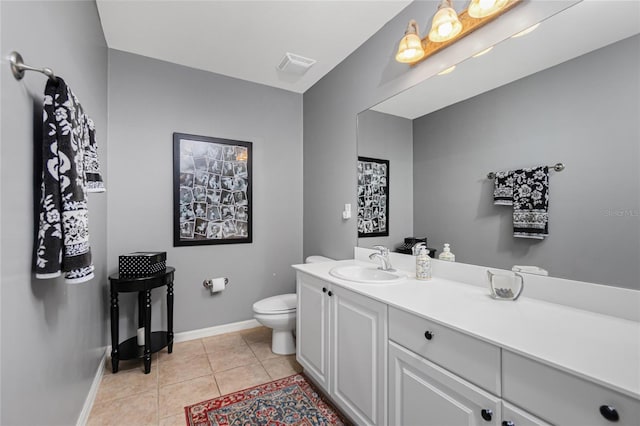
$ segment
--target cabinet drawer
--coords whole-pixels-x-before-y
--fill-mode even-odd
[[[502,426],[551,426],[551,425],[536,417],[504,401],[502,403]]]
[[[563,425],[578,425],[601,426],[610,425],[616,422],[607,420],[601,412],[601,407],[612,407],[620,418],[616,424],[623,425],[636,425],[640,416],[640,401],[590,382],[578,377],[510,352],[503,349],[503,398],[525,409],[535,415],[551,423]]]
[[[389,395],[390,411],[389,424],[395,426],[499,426],[501,417],[501,399],[471,384],[452,373],[392,342],[389,346]]]
[[[497,395],[501,395],[500,364],[500,348],[404,311],[389,307],[389,338],[399,344],[466,379],[472,383],[485,389]]]

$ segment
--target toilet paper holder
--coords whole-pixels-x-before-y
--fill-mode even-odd
[[[226,277],[220,277],[222,278],[205,279],[202,284],[204,288],[209,289],[213,293],[224,290],[228,284],[230,280]]]

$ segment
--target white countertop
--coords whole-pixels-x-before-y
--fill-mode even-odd
[[[389,305],[441,324],[500,347],[584,378],[640,400],[640,323],[638,322],[529,298],[524,295],[516,301],[498,301],[490,297],[487,288],[435,277],[428,281],[420,281],[410,278],[402,282],[393,284],[361,284],[336,278],[328,273],[336,265],[351,264],[372,265],[355,259],[334,262],[294,265],[295,269],[380,301]]]

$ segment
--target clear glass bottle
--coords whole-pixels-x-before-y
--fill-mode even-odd
[[[444,248],[442,252],[437,259],[445,261],[455,262],[455,255],[450,250],[450,246],[448,243],[444,243]]]

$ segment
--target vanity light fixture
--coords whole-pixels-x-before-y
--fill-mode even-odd
[[[462,30],[462,24],[459,19],[457,13],[452,6],[452,0],[442,0],[435,15],[433,17],[431,29],[428,36],[429,40],[433,42],[443,42],[455,38]]]
[[[469,16],[476,18],[482,18],[493,14],[499,11],[507,4],[507,0],[471,0],[468,10]]]
[[[452,7],[452,0],[442,0],[433,18],[431,30],[427,36],[421,39],[416,21],[410,21],[404,36],[400,42],[395,58],[397,62],[407,63],[413,66],[423,61],[427,58],[499,17],[515,6],[521,4],[524,0],[472,0],[469,9],[464,10],[458,14]],[[485,13],[491,9],[492,13],[478,17],[472,16],[471,7],[476,3]]]
[[[536,24],[535,24],[528,28],[518,33],[517,33],[510,37],[512,38],[517,38],[528,34],[532,32],[539,27],[540,23],[540,22]]]
[[[396,55],[396,61],[403,63],[413,63],[423,58],[425,54],[419,34],[418,25],[415,20],[410,20],[404,36],[400,41],[398,51]]]

